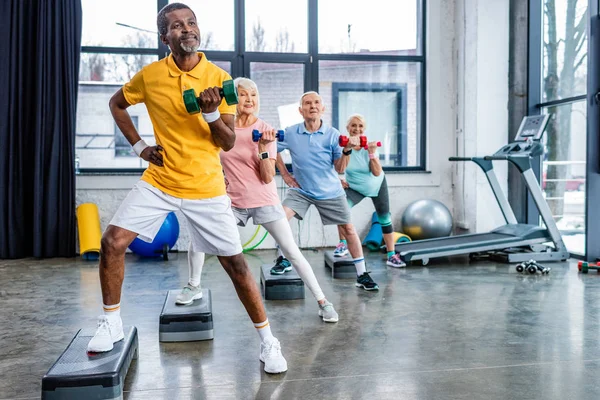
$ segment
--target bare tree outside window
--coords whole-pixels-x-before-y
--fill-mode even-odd
[[[290,36],[289,32],[287,28],[279,31],[276,38],[275,45],[275,52],[294,52],[294,48],[295,46],[294,42],[290,40]]]
[[[551,101],[580,94],[585,94],[586,90],[585,82],[586,76],[584,68],[587,57],[586,37],[587,15],[587,0],[545,0],[544,5],[545,26],[547,30],[544,41],[545,65],[543,88],[544,101]],[[571,141],[571,123],[572,103],[548,107],[547,112],[552,115],[547,130],[547,159],[553,161],[564,161],[569,160]],[[547,198],[556,199],[548,202],[554,216],[564,216],[564,198],[565,194],[568,165],[559,165],[549,164],[547,170],[546,177],[547,181],[545,189]],[[562,13],[557,13],[557,5],[562,6],[566,3],[566,11],[563,16],[563,20],[559,19]],[[564,27],[564,38],[560,38],[559,30]]]
[[[259,17],[253,26],[252,31],[252,37],[249,46],[248,50],[251,51],[262,52],[265,48],[265,31],[263,27]]]

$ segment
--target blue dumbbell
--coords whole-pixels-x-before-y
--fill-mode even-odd
[[[262,136],[262,132],[261,134],[258,130],[253,130],[252,133],[252,138],[253,142],[258,142]],[[276,136],[277,140],[281,142],[284,141],[284,130],[278,130],[276,134]]]

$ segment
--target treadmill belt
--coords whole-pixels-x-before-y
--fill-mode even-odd
[[[421,240],[405,243],[399,243],[395,245],[395,250],[398,252],[415,251],[427,249],[437,250],[447,247],[453,247],[470,246],[476,243],[479,245],[489,242],[497,243],[508,242],[512,242],[520,238],[510,235],[495,233],[483,233],[481,234],[472,234],[453,236],[433,239]]]

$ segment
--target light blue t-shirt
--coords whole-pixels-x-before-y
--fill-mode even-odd
[[[325,200],[335,198],[345,194],[333,162],[342,156],[342,148],[338,145],[340,133],[337,129],[329,126],[322,122],[321,126],[317,132],[311,133],[307,132],[304,123],[291,126],[285,129],[285,141],[278,143],[278,152],[288,149],[291,155],[294,176],[302,189],[292,189],[297,190],[304,195],[319,200]]]
[[[372,175],[369,166],[370,161],[367,150],[362,149],[358,150],[354,149],[350,155],[350,160],[345,172],[347,181],[351,189],[356,191],[367,197],[376,197],[378,194],[384,178],[383,170],[379,176]]]

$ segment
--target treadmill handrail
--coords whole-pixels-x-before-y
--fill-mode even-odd
[[[471,157],[449,157],[449,161],[471,161],[474,159]]]
[[[514,155],[510,154],[512,155],[500,155],[484,156],[483,159],[486,160],[509,160],[515,158],[522,158],[520,159],[526,158],[530,158],[530,156],[528,155]]]

